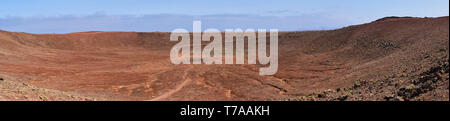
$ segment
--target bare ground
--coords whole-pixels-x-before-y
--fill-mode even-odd
[[[432,18],[414,18],[388,17],[367,24],[357,25],[335,30],[319,31],[281,32],[279,36],[279,68],[278,73],[272,76],[258,76],[259,65],[175,65],[170,63],[169,56],[170,48],[177,43],[168,41],[170,33],[154,32],[150,33],[134,32],[87,32],[64,34],[34,34],[0,31],[0,100],[351,100],[380,100],[385,101],[430,100],[449,101],[448,79],[449,33],[448,17]]]

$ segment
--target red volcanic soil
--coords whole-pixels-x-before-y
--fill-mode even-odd
[[[371,23],[327,31],[313,31],[283,32],[279,33],[279,66],[278,73],[272,76],[259,76],[258,71],[259,65],[175,65],[170,62],[170,50],[176,42],[169,42],[170,33],[112,32],[88,32],[64,34],[34,34],[0,31],[0,100],[444,100],[449,101],[448,61],[449,53],[449,17],[431,18],[406,18],[388,17]]]

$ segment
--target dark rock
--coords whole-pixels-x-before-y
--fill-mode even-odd
[[[336,99],[340,101],[345,101],[348,97],[348,95],[344,95],[338,98]]]
[[[326,97],[325,94],[318,94],[317,96],[318,98],[322,98]]]

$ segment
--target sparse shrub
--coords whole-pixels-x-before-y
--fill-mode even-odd
[[[417,87],[413,84],[411,84],[407,86],[404,88],[407,90],[412,90],[416,88]]]
[[[354,82],[353,88],[357,88],[361,86],[361,84],[360,80],[358,80]]]
[[[409,75],[405,73],[399,73],[395,76],[398,77],[407,77]]]

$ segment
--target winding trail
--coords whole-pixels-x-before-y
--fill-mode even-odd
[[[161,95],[150,100],[148,101],[159,101],[163,99],[167,98],[171,96],[182,89],[184,87],[192,82],[192,78],[191,80],[188,76],[188,72],[194,67],[192,66],[189,67],[189,68],[184,71],[183,78],[184,81],[180,84],[175,87],[177,88],[167,91],[169,92],[164,93]]]

